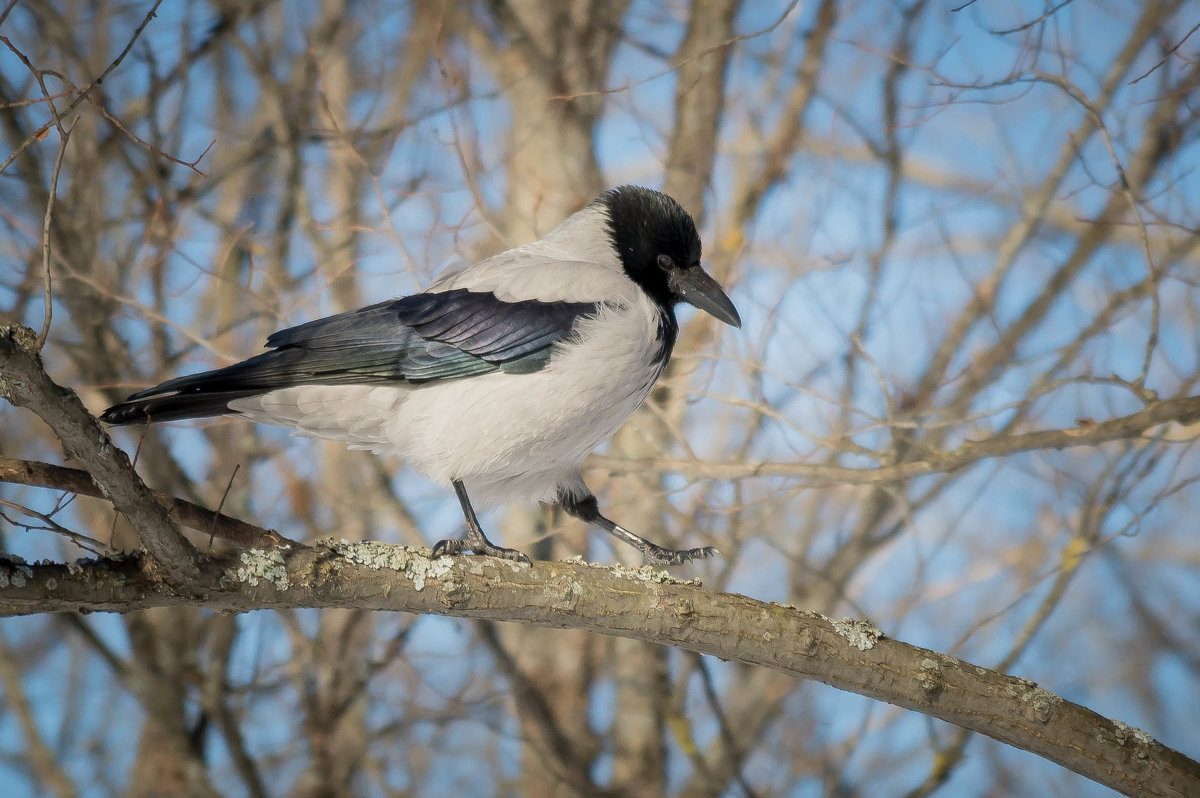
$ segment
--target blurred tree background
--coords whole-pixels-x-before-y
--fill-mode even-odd
[[[1114,433],[1106,443],[1070,448],[1025,433],[1095,425],[1200,390],[1200,176],[1197,5],[1174,0],[1068,4],[851,0],[779,2],[189,0],[185,2],[0,2],[0,320],[43,323],[43,231],[50,197],[54,317],[44,355],[49,372],[97,412],[138,387],[249,356],[279,327],[423,288],[441,268],[540,236],[607,186],[633,182],[667,190],[701,223],[708,266],[730,290],[747,324],[739,333],[686,310],[674,363],[647,405],[589,466],[588,478],[615,520],[662,544],[719,546],[724,557],[678,570],[712,588],[873,621],[889,635],[1026,677],[1194,756],[1200,749],[1200,551],[1195,418]],[[176,607],[119,615],[11,617],[0,624],[0,777],[6,795],[1108,795],[1104,789],[1038,758],[919,715],[786,676],[629,640],[523,626],[343,610],[259,612],[240,616]],[[456,500],[397,463],[232,420],[115,431],[151,486],[300,538],[374,539],[420,545],[460,532]],[[50,524],[90,538],[98,551],[137,545],[107,502],[0,484],[0,549],[32,559],[70,560],[88,553]],[[546,509],[519,508],[485,517],[499,542],[551,558],[617,559],[627,554]],[[8,457],[60,461],[57,440],[30,414],[0,406],[0,448]]]

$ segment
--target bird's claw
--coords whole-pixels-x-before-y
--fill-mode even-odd
[[[501,547],[488,543],[474,543],[466,539],[445,539],[436,543],[432,550],[431,557],[452,556],[469,552],[477,556],[490,556],[531,565],[532,561],[527,555],[515,549]]]
[[[642,551],[644,562],[651,565],[662,566],[675,566],[684,564],[691,561],[703,559],[720,555],[721,553],[716,547],[710,546],[676,550],[652,545]]]
[[[432,547],[431,558],[435,559],[444,556],[452,555],[461,553],[464,548],[465,541],[458,539],[444,539],[439,541]]]

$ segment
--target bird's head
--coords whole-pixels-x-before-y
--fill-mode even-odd
[[[619,255],[625,273],[653,299],[668,310],[679,301],[684,301],[735,327],[742,325],[736,308],[717,282],[700,267],[701,241],[692,218],[674,199],[660,192],[635,186],[622,186],[605,191],[594,203],[607,211],[612,242]]]

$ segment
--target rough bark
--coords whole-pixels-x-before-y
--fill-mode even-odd
[[[199,555],[137,475],[124,451],[115,447],[96,419],[87,412],[76,394],[57,385],[48,377],[32,347],[36,337],[30,329],[18,325],[0,326],[0,395],[15,405],[33,410],[53,429],[67,456],[88,464],[88,470],[97,486],[130,521],[146,549],[154,556],[154,567],[161,567],[179,588],[201,579]]]

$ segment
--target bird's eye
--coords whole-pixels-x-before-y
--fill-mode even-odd
[[[675,268],[675,264],[672,258],[668,255],[664,254],[657,255],[657,265],[664,271],[669,271]]]

